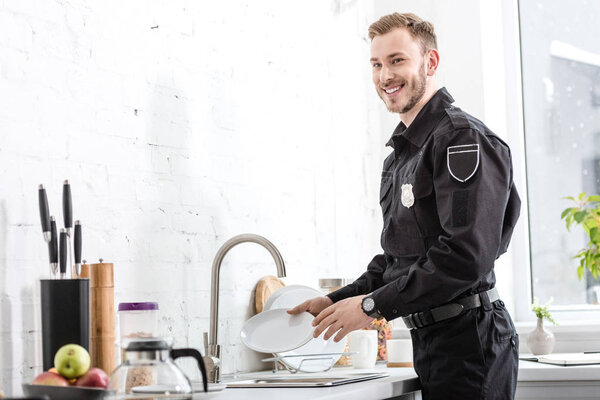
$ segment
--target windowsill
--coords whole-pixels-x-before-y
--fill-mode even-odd
[[[598,333],[600,330],[600,319],[596,320],[574,320],[560,321],[558,325],[554,325],[550,322],[544,319],[544,327],[554,333],[587,332],[594,332]],[[514,323],[516,328],[519,333],[528,329],[535,329],[537,322],[536,320],[530,320],[528,321],[519,321]]]
[[[583,320],[562,321],[556,326],[546,321],[544,323],[544,328],[555,334],[556,344],[553,353],[564,353],[594,351],[600,351],[600,320],[595,319],[582,321]],[[530,332],[536,328],[536,320],[530,321],[521,321],[514,323],[520,338],[520,353],[530,353],[529,349],[527,345],[527,338]],[[394,323],[392,335],[393,339],[410,338],[410,331],[401,323]]]

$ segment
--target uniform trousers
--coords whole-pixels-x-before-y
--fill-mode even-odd
[[[518,369],[518,351],[519,339],[510,316],[501,299],[467,311],[456,317],[441,321],[425,327],[411,330],[414,356],[414,366],[421,383],[423,400],[509,400],[514,398]]]

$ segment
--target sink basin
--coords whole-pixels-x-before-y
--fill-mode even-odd
[[[386,373],[347,373],[343,374],[323,375],[314,374],[274,376],[229,382],[227,384],[227,388],[248,388],[255,387],[259,388],[282,387],[321,387],[336,386],[380,378],[390,376]]]

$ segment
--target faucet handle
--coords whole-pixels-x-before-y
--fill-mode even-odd
[[[220,382],[220,367],[221,363],[220,358],[220,346],[215,344],[216,345],[209,345],[209,340],[208,333],[204,331],[203,338],[205,351],[205,355],[203,358],[204,364],[205,364],[209,382],[216,383]]]
[[[221,363],[219,358],[212,356],[204,356],[203,360],[206,367],[208,381],[212,383],[216,383],[220,382],[220,369]]]

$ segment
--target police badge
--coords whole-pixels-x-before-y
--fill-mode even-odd
[[[403,184],[401,187],[402,192],[401,193],[401,201],[402,205],[408,208],[412,207],[414,204],[414,195],[412,189],[413,188],[412,184]]]

